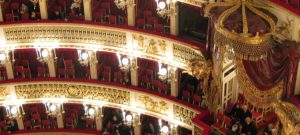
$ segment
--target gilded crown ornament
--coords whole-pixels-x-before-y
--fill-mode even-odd
[[[235,53],[235,56],[246,60],[258,60],[266,57],[267,53],[272,47],[272,36],[275,31],[275,22],[272,15],[265,10],[270,8],[260,4],[255,3],[251,0],[229,0],[231,1],[218,2],[207,5],[204,12],[206,16],[210,16],[212,14],[217,18],[214,25],[215,30],[214,37],[214,43],[223,47],[230,44],[233,48]]]

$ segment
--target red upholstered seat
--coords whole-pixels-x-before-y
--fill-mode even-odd
[[[148,10],[144,10],[146,11],[143,11],[143,15],[145,18],[153,16],[152,15],[152,11]]]
[[[156,80],[152,80],[151,84],[152,82],[152,88],[153,90],[157,90],[158,89],[160,85],[160,81]]]
[[[19,3],[17,2],[13,2],[12,4],[11,2],[10,8],[13,10],[19,10]]]
[[[162,24],[156,23],[155,25],[154,23],[154,28],[156,32],[164,33],[164,26]]]
[[[104,71],[102,72],[103,78],[103,80],[106,81],[110,81],[110,72],[106,71]]]
[[[57,71],[58,77],[65,76],[65,68],[58,68]]]
[[[64,60],[64,64],[65,68],[73,68],[73,64],[72,60]]]
[[[118,71],[114,73],[114,81],[117,82],[121,82],[122,76],[122,75],[121,71]]]
[[[70,78],[71,77],[75,78],[75,70],[72,68],[66,68],[66,76]]]
[[[112,24],[116,24],[117,22],[117,17],[113,15],[109,15],[109,23]]]
[[[44,67],[38,67],[38,77],[46,77],[47,72],[46,74],[46,68]]]
[[[195,94],[193,98],[193,103],[197,105],[201,105],[201,100],[202,100],[201,96]]]
[[[225,117],[225,122],[222,128],[221,126],[221,129],[219,129],[220,134],[225,135],[227,134],[227,132],[231,126],[231,118],[230,118],[226,116]]]
[[[211,126],[214,131],[216,132],[220,131],[218,130],[221,129],[223,127],[225,115],[224,114],[219,112],[217,115],[217,119],[215,123]]]
[[[32,127],[31,121],[29,120],[25,120],[24,123],[24,128],[27,129],[31,129]]]
[[[93,17],[95,21],[97,21],[102,22],[103,20],[104,13],[102,12],[95,12],[94,14],[93,12]]]
[[[145,20],[141,18],[138,18],[136,21],[136,27],[139,28],[140,28],[144,29],[145,27]]]
[[[21,14],[22,21],[23,20],[29,20],[29,14],[28,13],[25,13]]]
[[[9,13],[5,14],[5,21],[8,22],[13,22],[14,20],[13,14],[12,13]]]
[[[159,87],[160,91],[160,93],[167,94],[167,86],[168,85],[164,84],[161,83]]]
[[[96,122],[92,119],[86,119],[86,127],[89,128],[94,128],[94,122]]]
[[[182,99],[185,100],[187,100],[189,103],[190,96],[190,92],[185,90],[184,92],[183,90],[183,95]]]
[[[50,120],[43,120],[42,123],[43,128],[50,128],[50,124],[51,124]]]

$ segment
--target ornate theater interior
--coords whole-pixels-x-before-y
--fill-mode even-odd
[[[0,134],[51,135],[182,135],[295,135],[300,134],[300,32],[300,0],[157,0],[0,0]]]

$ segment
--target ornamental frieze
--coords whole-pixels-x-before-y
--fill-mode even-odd
[[[40,40],[49,42],[53,41],[58,42],[80,43],[93,44],[98,44],[116,47],[126,47],[126,33],[122,32],[92,27],[80,27],[68,25],[63,26],[61,25],[28,25],[30,26],[7,27],[3,28],[7,44],[8,43],[33,43]]]
[[[167,48],[167,45],[165,40],[156,39],[148,38],[144,36],[140,35],[135,35],[134,33],[133,38],[135,43],[136,41],[137,45],[138,46],[136,46],[138,50],[144,52],[154,55],[165,56]]]
[[[189,125],[192,125],[192,118],[196,117],[196,115],[198,115],[196,112],[188,108],[186,108],[182,106],[180,106],[176,104],[174,104],[173,107],[174,118],[180,121]]]
[[[130,92],[124,90],[113,88],[94,86],[79,85],[57,84],[30,84],[28,85],[19,85],[15,86],[15,87],[17,98],[25,99],[46,98],[84,98],[91,99],[120,104],[123,104],[128,105],[130,102]]]
[[[7,98],[8,94],[9,94],[7,89],[3,87],[0,87],[0,100],[5,100]]]
[[[167,111],[169,108],[166,102],[161,100],[160,101],[156,101],[148,96],[141,95],[141,97],[140,95],[138,99],[141,103],[141,107],[149,111],[156,112],[156,113],[165,114],[163,115],[167,114]]]

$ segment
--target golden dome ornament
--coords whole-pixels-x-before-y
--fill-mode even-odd
[[[217,18],[214,24],[215,31],[214,36],[214,43],[222,47],[229,45],[234,49],[235,56],[242,59],[247,60],[259,60],[264,58],[267,56],[267,52],[272,48],[272,36],[275,32],[275,27],[276,25],[272,15],[267,11],[268,7],[264,7],[263,5],[257,4],[252,1],[248,0],[232,0],[230,1],[222,2],[218,2],[207,5],[204,12],[206,16],[212,15]]]

